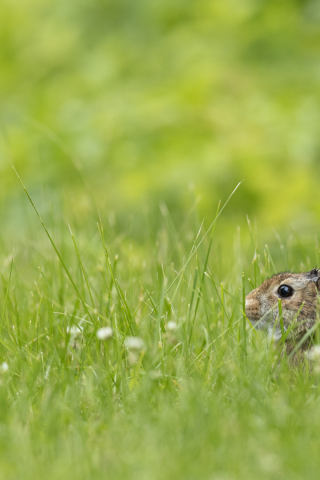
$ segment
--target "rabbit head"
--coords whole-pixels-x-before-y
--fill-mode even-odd
[[[267,330],[270,336],[274,336],[277,341],[281,336],[281,331],[279,319],[279,311],[278,300],[281,299],[282,313],[284,330],[287,330],[291,323],[296,319],[299,331],[305,331],[311,327],[315,322],[317,313],[318,300],[320,287],[320,269],[314,269],[305,273],[293,273],[287,272],[277,274],[266,280],[258,287],[246,296],[245,303],[246,315],[256,328]]]

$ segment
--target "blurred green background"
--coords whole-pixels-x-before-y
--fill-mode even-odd
[[[49,208],[68,222],[72,219],[84,228],[97,214],[97,209],[123,227],[133,224],[132,235],[139,239],[144,226],[142,219],[146,212],[156,224],[162,202],[166,204],[176,225],[180,225],[186,212],[197,202],[200,216],[209,224],[214,217],[219,199],[225,200],[239,181],[245,180],[220,219],[225,236],[246,224],[246,215],[256,222],[263,240],[271,236],[273,226],[281,232],[294,224],[299,234],[317,233],[320,216],[319,188],[320,176],[320,2],[316,0],[174,0],[89,0],[27,0],[18,3],[12,0],[1,0],[0,37],[0,170],[1,174],[0,205],[1,236],[14,239],[25,232],[36,219],[6,158],[13,162],[43,216]]]

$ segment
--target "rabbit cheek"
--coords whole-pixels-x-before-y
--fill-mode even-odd
[[[297,312],[296,311],[295,309],[287,308],[286,309],[286,305],[283,305],[282,313],[284,326],[285,326],[285,329],[289,327],[290,323],[291,324],[295,317]]]
[[[314,305],[306,304],[305,304],[301,310],[298,317],[298,321],[301,320],[301,321],[308,320],[315,320],[316,318],[316,313]],[[300,304],[297,309],[297,312],[301,306]]]

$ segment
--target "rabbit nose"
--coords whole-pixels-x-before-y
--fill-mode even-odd
[[[256,302],[252,299],[247,299],[246,297],[245,302],[245,307],[249,307],[254,303]]]

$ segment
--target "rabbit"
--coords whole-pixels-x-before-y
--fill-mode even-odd
[[[249,293],[245,299],[245,309],[247,318],[250,320],[255,328],[266,330],[269,336],[278,342],[282,336],[282,327],[279,320],[279,311],[278,300],[281,299],[283,326],[283,331],[286,332],[291,325],[295,322],[294,326],[288,333],[286,340],[287,346],[291,344],[288,351],[293,350],[293,346],[300,342],[309,329],[314,326],[317,318],[317,310],[320,305],[319,299],[320,281],[320,269],[316,268],[306,273],[291,273],[289,272],[279,273],[266,280],[258,287]],[[300,349],[307,350],[311,347],[313,335],[310,335],[302,344]]]

